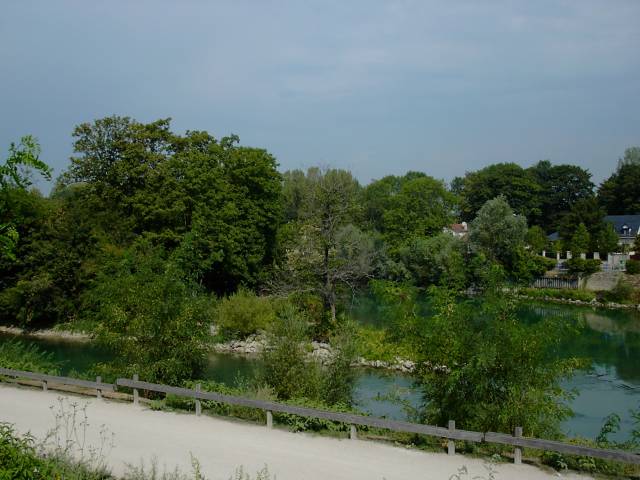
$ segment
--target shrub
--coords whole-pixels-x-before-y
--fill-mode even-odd
[[[640,274],[640,261],[638,260],[631,259],[626,262],[626,273],[632,275]]]
[[[613,289],[609,291],[602,292],[602,297],[603,301],[620,303],[628,302],[631,300],[634,293],[634,290],[632,286],[621,278]]]
[[[554,289],[548,288],[544,289],[528,288],[520,290],[524,295],[535,298],[553,298],[561,300],[574,300],[586,302],[592,302],[596,297],[596,293],[587,290],[577,289]]]
[[[272,324],[276,317],[276,309],[271,298],[267,297],[261,297],[248,290],[241,288],[238,292],[220,301],[215,312],[215,323],[219,328],[222,335],[226,338],[244,338],[255,333],[259,330],[265,330]]]
[[[287,306],[283,311],[269,333],[269,348],[264,349],[261,355],[263,364],[259,377],[260,382],[271,387],[278,398],[286,400],[293,398],[318,398],[322,382],[319,365],[314,362],[307,362],[307,353],[311,348],[308,335],[308,325],[306,319],[293,306]]]
[[[114,372],[129,375],[137,373],[146,381],[175,385],[197,373],[203,366],[206,359],[208,337],[211,320],[211,299],[196,285],[184,279],[184,275],[174,264],[163,259],[162,252],[146,244],[130,249],[113,267],[111,272],[105,271],[98,276],[95,288],[91,293],[97,305],[97,319],[101,321],[97,329],[97,340],[115,353],[110,365],[100,365],[99,369],[106,378]]]
[[[566,261],[565,265],[568,269],[570,274],[575,275],[590,275],[597,272],[601,270],[601,261],[594,259],[589,259],[575,258],[575,257]]]
[[[40,350],[37,345],[16,340],[11,340],[0,343],[0,366],[5,368],[43,373],[55,375],[59,373],[59,366],[53,359],[52,354]]]

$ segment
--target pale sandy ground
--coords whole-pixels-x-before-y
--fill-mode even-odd
[[[429,453],[367,441],[330,438],[268,429],[262,426],[204,416],[153,411],[128,404],[67,395],[53,391],[44,392],[40,390],[0,384],[0,422],[14,423],[19,432],[29,432],[41,439],[54,424],[54,416],[49,406],[57,404],[58,396],[83,405],[88,403],[87,411],[90,423],[88,441],[98,447],[100,426],[104,423],[114,434],[115,446],[108,456],[108,463],[115,475],[125,471],[126,464],[140,464],[141,459],[148,463],[153,457],[157,457],[159,466],[172,470],[177,466],[185,472],[190,471],[190,453],[198,458],[208,479],[228,479],[239,465],[253,474],[267,464],[271,474],[282,480],[304,479],[309,480],[343,479],[347,480],[447,480],[462,466],[469,468],[468,480],[479,474],[486,477],[485,461],[460,455],[451,457],[445,454]],[[496,479],[538,480],[553,478],[591,478],[575,474],[560,474],[526,465],[498,464]]]

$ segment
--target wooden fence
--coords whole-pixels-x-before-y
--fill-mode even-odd
[[[47,389],[47,384],[72,385],[96,390],[99,397],[104,390],[115,391],[118,386],[132,389],[134,405],[139,403],[139,390],[175,395],[195,399],[196,415],[201,415],[201,401],[206,400],[258,409],[266,411],[267,427],[273,427],[273,412],[291,414],[303,417],[324,419],[350,425],[350,435],[352,439],[357,438],[357,426],[373,427],[398,432],[411,433],[441,438],[448,440],[448,453],[452,455],[455,451],[455,440],[501,444],[515,447],[514,462],[521,463],[521,448],[530,448],[573,455],[611,460],[640,465],[640,455],[634,453],[617,450],[594,448],[555,441],[523,437],[522,428],[516,427],[514,435],[492,432],[479,432],[456,429],[454,421],[450,421],[447,428],[345,413],[341,413],[241,397],[201,391],[198,384],[195,389],[183,388],[151,383],[138,380],[137,375],[132,379],[118,378],[115,384],[102,383],[99,376],[95,382],[8,369],[0,367],[0,375],[16,378],[26,378],[42,382],[43,390]]]
[[[579,280],[576,278],[547,277],[541,277],[536,279],[535,279],[531,286],[535,288],[542,288],[565,289],[579,289]]]

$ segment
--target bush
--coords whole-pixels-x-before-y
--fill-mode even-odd
[[[632,275],[640,274],[640,261],[638,260],[631,259],[626,262],[626,273]]]
[[[590,275],[597,272],[601,271],[601,261],[594,259],[571,258],[565,262],[565,265],[568,269],[570,274],[575,275]]]
[[[219,328],[222,335],[226,338],[245,338],[250,335],[255,333],[259,330],[266,330],[274,321],[276,317],[276,309],[273,304],[273,300],[268,297],[261,297],[248,290],[241,288],[238,292],[220,301],[215,312],[215,323]]]
[[[596,297],[596,293],[587,290],[577,289],[554,289],[548,288],[544,289],[528,288],[523,288],[520,293],[529,297],[544,299],[545,298],[553,298],[561,300],[574,300],[586,302],[592,302]]]
[[[42,351],[34,343],[27,343],[17,340],[10,340],[0,343],[0,366],[4,368],[42,373],[56,375],[59,373],[59,366],[53,359],[52,354]]]
[[[96,333],[98,342],[115,352],[110,364],[97,367],[105,378],[116,372],[121,375],[131,375],[137,372],[144,381],[176,385],[198,373],[205,363],[211,318],[211,298],[200,290],[199,286],[185,280],[184,275],[174,264],[165,260],[161,252],[146,243],[128,251],[123,258],[116,261],[111,270],[101,272],[91,294],[97,306],[97,318],[100,322]]]
[[[632,286],[621,278],[613,289],[609,291],[602,292],[602,300],[608,302],[623,303],[628,302],[631,300],[634,293],[634,290]]]
[[[308,325],[306,319],[293,306],[287,306],[283,311],[269,333],[269,348],[265,348],[261,355],[263,364],[258,381],[272,388],[274,392],[279,399],[287,400],[293,398],[319,398],[322,381],[319,365],[314,362],[307,362],[307,354],[311,347],[308,335]]]

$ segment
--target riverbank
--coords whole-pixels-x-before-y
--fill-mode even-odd
[[[255,356],[264,350],[267,344],[267,340],[265,334],[255,334],[250,336],[243,340],[232,340],[228,342],[212,344],[212,350],[216,353],[220,353],[244,356]],[[392,361],[374,360],[359,357],[351,364],[354,367],[384,369],[408,374],[414,372],[416,368],[416,363],[410,360],[397,357]],[[334,353],[330,344],[323,342],[312,341],[311,344],[311,349],[308,356],[324,364],[329,362],[333,357]]]
[[[81,342],[90,342],[92,339],[91,335],[87,333],[64,330],[51,329],[31,330],[25,330],[17,327],[5,326],[0,326],[0,334],[6,334],[24,337],[29,337],[45,339],[57,339],[66,341]]]

